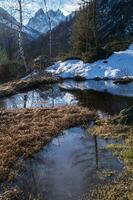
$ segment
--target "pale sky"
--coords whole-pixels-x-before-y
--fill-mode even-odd
[[[69,13],[75,10],[79,7],[78,2],[79,4],[80,0],[45,0],[48,2],[49,8],[52,8],[54,10],[58,9],[58,8],[63,11],[64,14],[66,15],[71,14]],[[44,7],[43,6],[42,0],[37,0],[37,3],[35,3],[36,5],[36,9],[37,11],[40,7]]]
[[[55,10],[59,9],[65,14],[63,15],[67,15],[69,14],[73,11],[74,11],[78,9],[80,0],[46,0],[48,5],[48,9],[52,9]],[[27,4],[26,9],[31,13],[29,17],[34,16],[35,12],[41,8],[45,9],[44,8],[44,5],[43,0],[27,0],[30,1],[30,2],[31,3]],[[8,11],[9,11],[8,8],[7,3],[8,5],[7,1],[9,1],[7,0],[0,0],[0,7],[2,7]],[[17,2],[17,0],[13,0],[9,0],[12,4],[14,4],[15,1]],[[25,22],[26,23],[28,19],[26,19]],[[21,0],[24,1],[26,2],[26,0]]]

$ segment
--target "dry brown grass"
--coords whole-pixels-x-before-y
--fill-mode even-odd
[[[114,138],[114,139],[125,135],[127,132],[128,130],[129,132],[129,126],[125,125],[118,124],[114,125],[116,124],[112,124],[111,125],[110,120],[106,119],[102,121],[99,121],[101,120],[95,122],[95,124],[92,128],[91,130],[94,135],[96,135],[100,136],[104,138]]]
[[[41,84],[51,84],[56,83],[61,81],[61,79],[56,77],[52,77],[44,76],[43,77],[35,78],[30,78],[26,80],[19,80],[8,82],[9,83],[0,84],[0,98],[3,97],[13,95],[21,91],[27,90],[37,87]]]
[[[22,156],[25,158],[30,156],[50,141],[53,136],[55,136],[63,130],[72,126],[87,122],[88,119],[93,119],[96,117],[95,112],[90,111],[86,108],[76,106],[72,107],[67,106],[65,107],[49,109],[44,108],[34,109],[28,109],[12,110],[14,111],[8,110],[1,110],[0,113],[0,179],[3,180],[9,178],[9,173],[11,176],[11,171],[14,170],[14,167],[17,160],[19,158]]]
[[[16,189],[8,190],[1,195],[0,196],[0,200],[24,200],[22,191],[20,191],[17,187]],[[31,199],[26,199],[29,200]]]
[[[113,184],[109,183],[103,186],[100,186],[98,187],[88,194],[84,195],[85,196],[81,199],[84,200],[132,200],[133,198],[133,175],[129,174],[127,172],[124,174],[115,182]]]
[[[121,138],[123,139],[123,143],[121,144],[111,144],[107,146],[107,148],[113,151],[118,157],[122,159],[126,166],[128,170],[132,173],[133,173],[133,125],[131,125],[111,124],[113,123],[109,120],[105,120],[101,121],[97,121],[95,125],[91,128],[92,133],[101,137],[107,138],[118,139],[116,138]]]

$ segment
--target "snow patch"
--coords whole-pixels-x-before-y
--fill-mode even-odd
[[[60,61],[48,68],[48,71],[63,78],[72,78],[76,76],[80,76],[85,78],[88,79],[93,79],[97,77],[101,78],[105,78],[114,79],[127,76],[132,77],[133,77],[133,44],[131,44],[128,49],[124,51],[114,52],[106,61],[105,63],[105,60],[99,60],[93,63],[86,63],[86,65],[83,61],[79,60],[69,60],[62,62]]]

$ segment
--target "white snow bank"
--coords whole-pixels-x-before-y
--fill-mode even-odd
[[[119,78],[121,77],[128,76],[133,77],[133,45],[132,43],[128,49],[124,51],[116,52],[107,59],[107,63],[103,62],[106,60],[100,60],[93,63],[86,63],[86,65],[83,61],[79,60],[69,60],[62,62],[60,61],[48,68],[48,71],[59,76],[63,78],[72,78],[75,76],[81,76],[86,78],[87,79],[92,79],[96,77],[102,78],[107,77],[111,79]]]

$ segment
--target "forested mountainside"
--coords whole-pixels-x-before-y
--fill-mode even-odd
[[[71,38],[73,26],[73,24],[75,20],[74,13],[73,13],[67,17],[65,21],[59,23],[59,25],[52,30],[52,57],[54,58],[58,56],[69,52],[71,48]],[[36,57],[40,55],[45,55],[49,56],[49,32],[46,32],[48,33],[42,35],[36,40],[31,42],[27,47],[26,51],[27,53],[25,54],[29,57],[27,58],[32,60],[35,56]]]
[[[27,44],[29,44],[29,42],[34,41],[42,34],[47,33],[49,28],[47,16],[48,14],[51,18],[52,22],[52,29],[56,27],[60,22],[65,20],[66,18],[60,10],[55,11],[51,10],[47,12],[49,13],[44,13],[43,9],[41,9],[36,12],[34,17],[31,18],[26,26],[23,26],[23,30],[24,44],[25,49],[27,49]],[[9,56],[9,58],[13,58],[13,55],[11,54],[15,54],[16,51],[17,53],[18,45],[18,32],[19,22],[5,10],[2,8],[0,8],[0,30],[2,30],[0,33],[0,45],[5,48]]]
[[[73,13],[67,17],[64,16],[60,10],[54,11],[50,10],[48,13],[52,18],[52,57],[56,57],[65,54],[69,52],[69,55],[81,57],[86,60],[91,61],[104,57],[110,55],[113,51],[118,50],[122,50],[126,48],[132,40],[133,36],[133,0],[101,0],[99,1],[89,1],[89,3],[84,3],[78,12]],[[35,13],[35,16],[30,19],[27,25],[23,27],[24,41],[25,47],[26,57],[31,60],[35,57],[42,54],[49,55],[49,29],[48,24],[46,18],[46,13],[41,9]],[[1,8],[0,11],[0,26],[2,30],[0,42],[7,50],[10,58],[12,53],[16,52],[18,48],[17,43],[17,30],[18,22],[11,15]]]
[[[0,46],[5,49],[9,58],[10,59],[14,59],[18,53],[17,54],[18,50],[18,31],[13,28],[11,28],[0,23],[0,28],[2,31],[0,33]],[[24,44],[24,48],[26,48],[29,43],[35,39],[36,38],[30,37],[32,36],[24,32],[23,33],[23,38]]]
[[[99,1],[94,1],[83,5],[77,15],[77,18],[74,26],[73,35],[73,50],[77,55],[86,54],[85,57],[88,57],[88,53],[89,54],[93,54],[90,58],[91,61],[95,56],[97,60],[101,55],[105,56],[106,53],[107,57],[110,53],[116,50],[122,50],[123,48],[127,48],[127,47],[132,40],[133,38],[133,1],[131,0],[103,0]],[[102,49],[103,50],[99,50],[98,53],[94,50],[98,49]],[[106,52],[102,52],[106,50]],[[97,54],[99,55],[97,58]]]
[[[17,31],[18,31],[18,27],[20,26],[20,23],[10,14],[5,10],[4,9],[0,7],[0,23],[1,27],[4,27],[2,28],[6,27],[12,30]],[[30,27],[24,26],[24,24],[22,30],[25,35],[27,35],[27,37],[31,40],[32,40],[38,37],[41,34],[36,30],[35,30]]]
[[[6,51],[10,59],[11,59],[15,56],[12,54],[15,54],[17,52],[18,48],[18,29],[19,25],[20,25],[18,21],[5,10],[2,8],[0,8],[0,42],[0,47],[1,45]],[[24,26],[23,25],[23,29],[24,45],[25,46],[30,42],[38,37],[39,37],[40,33],[37,31],[31,28]]]
[[[110,55],[112,51],[125,49],[133,39],[133,0],[99,0],[101,1],[96,1],[96,5],[94,5],[94,2],[85,3],[80,9],[80,10],[76,12],[75,17],[71,16],[68,20],[61,22],[57,27],[53,29],[52,34],[52,56],[55,57],[59,55],[65,54],[71,51],[70,55],[79,57],[83,54],[83,58],[92,61],[101,57],[101,56]],[[34,40],[26,50],[31,53],[27,57],[34,57],[43,54],[49,55],[49,33],[47,33],[38,38],[35,42]],[[99,56],[97,57],[96,49],[98,49]],[[107,49],[105,53],[105,49]],[[89,55],[92,54],[92,56]]]
[[[102,41],[105,39],[106,40],[126,39],[133,35],[133,1],[131,0],[102,0],[101,3],[98,8],[98,26],[99,40]]]

